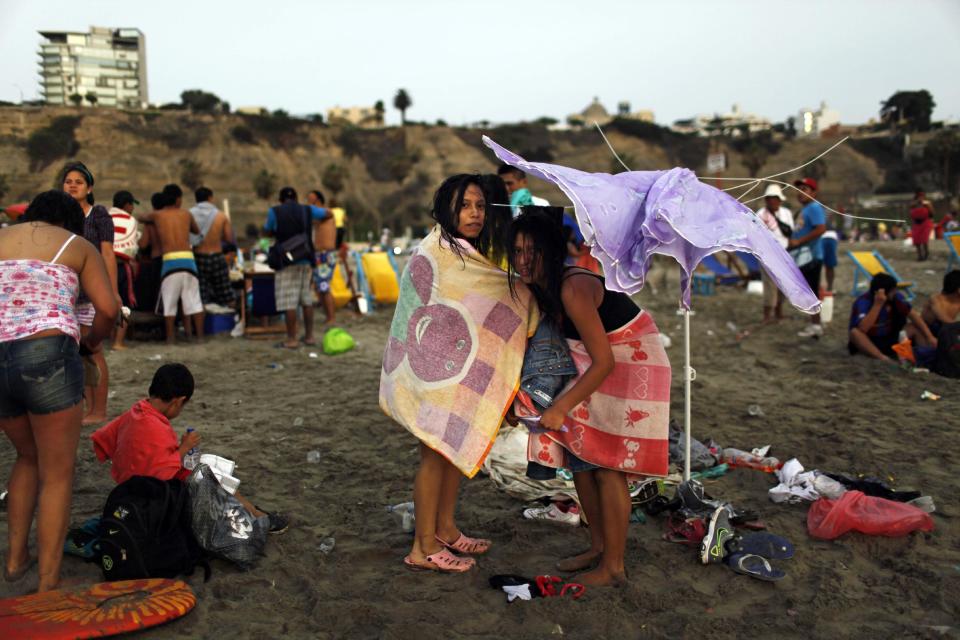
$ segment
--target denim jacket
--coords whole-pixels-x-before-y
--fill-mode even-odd
[[[577,371],[565,340],[560,329],[553,322],[542,320],[533,337],[528,341],[521,373],[521,389],[527,392],[533,402],[545,409],[551,406],[555,397],[572,377],[576,375]]]

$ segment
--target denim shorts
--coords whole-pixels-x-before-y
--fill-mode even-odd
[[[528,461],[526,476],[534,480],[554,480],[557,476],[557,469],[540,464],[532,461]],[[598,469],[599,466],[585,461],[581,459],[567,450],[565,450],[565,462],[564,467],[574,474]]]
[[[63,335],[45,337],[0,343],[0,418],[18,417],[26,413],[37,414],[48,414],[73,407],[83,399],[83,367],[78,344],[72,337]]]

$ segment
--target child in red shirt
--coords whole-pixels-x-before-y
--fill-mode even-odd
[[[101,462],[112,460],[111,475],[118,484],[134,476],[146,476],[164,480],[175,478],[185,480],[191,472],[183,467],[184,455],[202,441],[196,430],[185,434],[179,442],[170,421],[179,416],[194,392],[194,379],[188,368],[181,364],[168,364],[160,367],[155,373],[149,391],[149,398],[138,401],[126,412],[92,434],[95,453]],[[270,533],[284,532],[288,525],[286,518],[276,513],[265,513],[236,492],[233,496],[255,517],[269,516],[270,522]]]

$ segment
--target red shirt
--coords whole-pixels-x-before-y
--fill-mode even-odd
[[[146,476],[164,480],[175,478],[184,479],[189,473],[182,465],[177,437],[168,419],[144,399],[133,405],[131,409],[98,430],[91,435],[96,455],[101,462],[112,460],[111,475],[118,484],[134,476]]]

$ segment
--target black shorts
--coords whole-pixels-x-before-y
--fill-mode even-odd
[[[801,273],[815,295],[819,297],[820,291],[820,286],[821,274],[823,263],[819,260],[814,260],[799,268]]]
[[[345,235],[345,227],[340,227],[336,229],[336,249],[342,246],[344,241]]]

